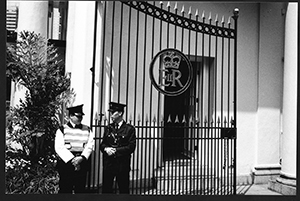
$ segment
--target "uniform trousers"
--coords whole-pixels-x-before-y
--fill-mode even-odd
[[[59,175],[60,179],[59,180],[59,192],[57,193],[73,193],[74,190],[74,193],[86,193],[85,186],[86,186],[87,166],[87,161],[83,161],[80,165],[80,169],[79,171],[75,171],[75,169],[71,162],[66,163],[61,160],[59,160],[57,164],[57,168]]]
[[[114,178],[116,178],[116,181],[118,185],[119,193],[122,194],[129,194],[129,171],[124,171],[118,172],[118,173],[107,170],[104,170],[103,175],[103,180],[102,193],[113,193],[113,190]]]

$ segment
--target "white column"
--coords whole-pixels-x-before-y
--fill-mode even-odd
[[[80,104],[84,104],[83,111],[84,109],[85,116],[82,123],[89,125],[90,121],[91,88],[92,74],[90,70],[93,64],[93,51],[94,31],[95,9],[95,1],[69,1],[68,20],[67,34],[66,47],[66,72],[71,72],[71,88],[73,88],[76,94],[74,105]]]
[[[25,30],[32,31],[37,32],[35,33],[40,33],[42,36],[47,37],[47,33],[48,5],[48,1],[20,1],[19,6],[18,28],[18,32]]]
[[[36,33],[40,33],[43,37],[47,37],[47,33],[48,5],[48,1],[20,1],[19,3],[19,7],[18,24],[17,31],[18,33],[24,30],[29,31],[33,31]],[[11,106],[15,106],[19,104],[20,99],[24,99],[25,95],[26,88],[18,83],[13,82],[11,86]]]
[[[298,54],[297,50],[298,40],[297,42],[298,34],[298,23],[297,19],[298,14],[297,3],[289,3],[287,10],[286,20],[285,39],[285,46],[284,69],[284,81],[283,104],[283,128],[282,151],[282,167],[281,174],[292,178],[296,178],[296,144],[297,140],[296,136],[297,132],[297,67],[297,60]]]
[[[298,3],[289,3],[287,7],[286,17],[285,32],[285,42],[284,67],[283,102],[283,113],[282,117],[283,121],[282,150],[282,165],[280,175],[276,180],[269,180],[269,188],[275,191],[279,192],[284,195],[296,195],[296,163],[297,159],[296,155],[297,129],[297,69],[297,59],[298,55],[297,48],[298,43],[297,39],[298,35],[298,8]]]

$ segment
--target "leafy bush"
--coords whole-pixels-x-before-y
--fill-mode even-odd
[[[64,103],[71,101],[74,96],[74,92],[70,88],[70,78],[64,72],[64,63],[58,60],[57,49],[52,46],[47,44],[47,40],[40,35],[33,32],[24,31],[20,33],[17,43],[12,45],[7,45],[7,75],[18,84],[25,86],[27,88],[24,100],[20,100],[20,104],[11,108],[7,117],[6,156],[6,193],[56,193],[57,189],[58,177],[55,168],[56,157],[54,150],[54,141],[55,133],[60,123],[59,117],[63,112],[62,107]]]

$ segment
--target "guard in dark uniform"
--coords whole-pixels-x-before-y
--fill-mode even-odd
[[[119,193],[125,194],[129,194],[129,173],[131,169],[130,165],[131,159],[131,155],[134,151],[136,147],[136,138],[135,129],[132,125],[128,124],[123,120],[124,108],[127,105],[111,102],[109,106],[109,110],[112,123],[107,126],[104,133],[103,139],[100,145],[100,149],[103,153],[103,180],[102,193],[113,193],[113,185],[115,177],[119,189]]]
[[[88,159],[90,155],[94,148],[94,134],[88,126],[81,124],[82,119],[84,114],[82,110],[83,105],[78,105],[78,106],[67,108],[69,112],[69,117],[70,121],[57,130],[55,138],[55,150],[59,158],[57,165],[57,169],[60,177],[59,182],[59,193],[85,193],[85,187],[88,168]]]

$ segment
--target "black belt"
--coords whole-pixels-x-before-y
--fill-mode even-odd
[[[81,156],[81,153],[83,152],[70,152],[75,156]]]

